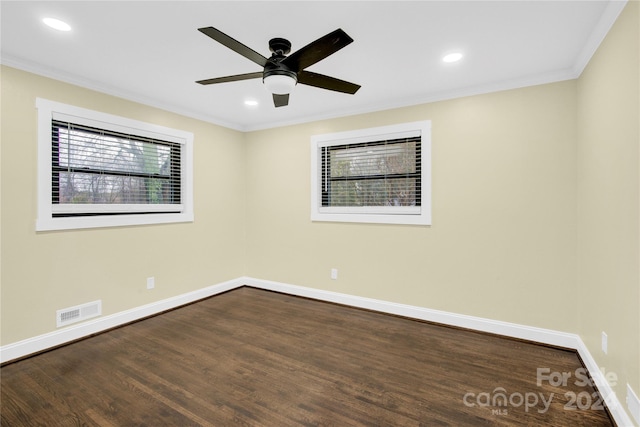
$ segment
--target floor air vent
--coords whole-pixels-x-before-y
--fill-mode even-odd
[[[93,302],[88,303],[56,311],[57,328],[101,315],[101,299]]]

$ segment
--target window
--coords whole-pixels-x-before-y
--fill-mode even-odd
[[[430,189],[430,121],[412,123],[340,133],[313,136],[311,140],[312,164],[312,184],[311,219],[317,221],[333,221],[429,225],[431,221]]]
[[[193,134],[45,100],[38,98],[38,211],[37,230],[51,230],[193,221],[192,178],[192,150]]]

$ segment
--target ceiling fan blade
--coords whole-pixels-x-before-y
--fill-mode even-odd
[[[204,85],[229,82],[238,81],[257,78],[263,78],[263,72],[254,72],[250,73],[228,76],[208,79],[197,81],[195,82]]]
[[[268,61],[268,59],[262,55],[217,29],[212,27],[206,27],[200,28],[198,30],[211,38],[252,61],[261,66],[264,67]]]
[[[305,71],[298,72],[297,78],[299,83],[324,89],[341,92],[349,94],[354,94],[359,90],[361,86],[356,84],[321,74]]]
[[[289,95],[290,94],[279,95],[281,94],[273,94],[273,99],[275,107],[279,107],[286,106],[288,105]]]
[[[314,64],[336,52],[354,41],[342,29],[338,29],[314,41],[288,56],[281,62],[294,72],[300,71]]]

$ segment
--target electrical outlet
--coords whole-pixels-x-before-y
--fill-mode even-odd
[[[602,350],[606,355],[608,351],[608,337],[607,335],[603,330],[602,335]]]
[[[640,424],[640,400],[633,390],[629,384],[627,384],[627,395],[626,400],[627,406],[630,412],[637,423]]]
[[[333,280],[337,280],[338,276],[338,270],[336,268],[332,268],[331,271],[331,279]]]
[[[147,289],[153,289],[155,286],[155,278],[153,277],[148,277],[146,283]]]

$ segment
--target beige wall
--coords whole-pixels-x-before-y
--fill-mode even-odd
[[[54,310],[102,298],[106,315],[244,275],[327,290],[580,334],[599,364],[620,377],[615,390],[623,403],[626,382],[640,392],[639,165],[639,3],[630,2],[579,80],[570,81],[243,134],[9,68],[2,68],[1,293],[2,345],[55,330]],[[34,233],[36,209],[36,96],[195,132],[195,223],[185,224],[41,233]],[[431,119],[433,148],[433,225],[428,227],[310,222],[310,135]],[[600,331],[609,334],[609,355],[600,352]],[[146,291],[144,279],[156,276],[156,290]],[[339,269],[339,280],[330,280],[330,268]]]
[[[600,366],[619,377],[614,390],[624,403],[627,383],[640,393],[639,164],[639,3],[630,2],[584,73],[577,80],[257,132],[247,133],[247,272],[248,276],[580,334]],[[310,135],[427,119],[432,121],[433,159],[433,225],[428,227],[310,222]],[[600,334],[605,330],[609,337],[608,356],[601,351]],[[339,269],[339,280],[330,280],[330,268]]]
[[[577,158],[578,180],[578,292],[575,301],[580,327],[580,335],[601,367],[618,375],[619,380],[615,390],[622,402],[626,394],[625,385],[628,381],[636,393],[640,393],[640,253],[639,248],[640,218],[639,177],[640,103],[640,3],[634,1],[629,3],[591,61],[578,82],[578,145]],[[601,351],[601,331],[608,334],[608,355]]]
[[[566,301],[575,297],[575,81],[566,82],[309,124],[251,133],[247,135],[248,235],[248,276],[255,277],[500,320],[576,332],[578,328],[575,313],[566,310]],[[310,136],[316,133],[341,131],[425,119],[432,121],[433,193],[433,225],[428,227],[412,226],[323,223],[310,221]],[[330,268],[339,268],[339,280],[330,280]]]
[[[2,162],[1,215],[2,250],[1,291],[1,337],[3,345],[56,330],[55,314],[56,310],[100,299],[103,303],[103,314],[107,315],[239,277],[244,272],[244,172],[240,169],[244,156],[243,135],[237,132],[13,69],[3,66],[1,94],[2,123],[1,134]],[[195,223],[36,233],[36,96],[44,98],[187,131],[194,132],[194,163]],[[146,290],[146,279],[155,276],[155,290]]]

